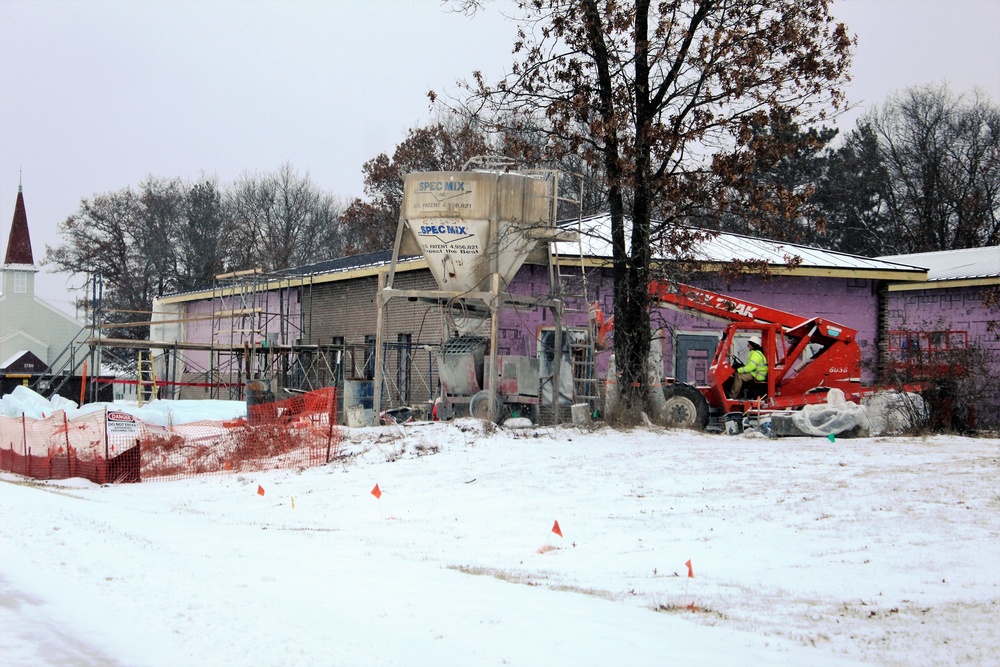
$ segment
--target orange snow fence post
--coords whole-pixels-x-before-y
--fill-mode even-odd
[[[563,538],[563,534],[560,528],[558,521],[556,520],[551,530],[554,533]]]
[[[692,562],[690,559],[684,564],[687,566],[688,570],[688,577],[690,578],[694,578]]]
[[[84,406],[85,397],[87,376],[88,366],[88,361],[84,359],[82,370],[81,380],[80,399],[80,406]]]
[[[265,492],[262,486],[260,485],[258,485],[257,494],[261,496],[265,496]]]

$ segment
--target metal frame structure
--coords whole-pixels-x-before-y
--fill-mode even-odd
[[[301,313],[294,318],[287,308],[291,289],[307,288],[311,299],[312,282],[293,281],[286,276],[250,270],[216,276],[211,299],[211,314],[167,319],[104,323],[103,290],[101,276],[91,277],[93,292],[88,315],[90,335],[77,338],[60,356],[64,363],[36,379],[34,386],[45,393],[56,393],[66,377],[76,372],[86,360],[91,368],[90,400],[97,400],[97,384],[116,383],[136,384],[138,389],[151,385],[169,391],[171,398],[176,398],[181,387],[203,387],[209,390],[209,398],[244,399],[244,383],[251,379],[266,379],[281,387],[310,390],[325,386],[337,376],[344,359],[343,346],[310,344],[309,321]],[[104,329],[206,321],[211,321],[210,342],[179,342],[104,337]],[[137,360],[121,360],[122,368],[137,368],[135,379],[98,379],[103,361],[116,350],[136,351]],[[180,380],[180,366],[191,362],[181,358],[184,351],[207,351],[209,359],[203,381]],[[155,349],[161,353],[155,357],[158,373],[152,374],[150,368]],[[155,315],[150,311],[128,311],[140,315]],[[274,298],[278,301],[277,311],[268,306]]]
[[[477,303],[489,312],[488,354],[485,360],[484,383],[489,396],[488,404],[489,418],[495,420],[499,417],[500,403],[496,384],[499,314],[504,307],[552,308],[555,322],[555,357],[552,398],[553,419],[558,420],[560,394],[558,390],[562,350],[562,323],[566,308],[562,287],[559,256],[555,246],[556,241],[576,241],[580,248],[580,270],[583,282],[583,303],[587,302],[586,279],[579,231],[562,229],[555,224],[560,203],[575,204],[578,230],[582,215],[582,201],[560,197],[560,172],[549,170],[518,170],[513,173],[548,181],[547,206],[549,212],[547,224],[527,231],[525,236],[538,245],[547,246],[545,254],[548,267],[550,297],[526,298],[502,291],[499,262],[502,219],[498,216],[499,202],[494,199],[488,218],[490,247],[484,251],[490,266],[487,290],[398,290],[394,285],[397,266],[407,231],[406,210],[401,210],[388,271],[379,274],[377,294],[376,353],[372,419],[376,424],[382,412],[382,402],[385,312],[392,300],[399,298],[415,299],[435,304],[442,310],[442,346],[446,345],[452,337],[446,323],[446,311],[455,304]],[[496,175],[497,179],[513,170],[514,164],[506,159],[477,158],[464,165],[462,174],[475,166],[474,172]],[[593,342],[590,336],[591,349],[589,358],[593,358]]]

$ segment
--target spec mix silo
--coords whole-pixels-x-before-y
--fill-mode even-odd
[[[514,276],[535,245],[552,227],[552,180],[514,172],[462,171],[458,172],[426,172],[410,173],[405,176],[402,214],[408,230],[418,245],[442,291],[460,293],[490,290],[490,274],[499,273],[502,285],[506,285]]]
[[[554,172],[521,172],[490,168],[472,171],[409,173],[404,178],[403,201],[392,264],[379,289],[377,336],[381,336],[386,304],[395,297],[422,298],[441,304],[447,323],[440,351],[436,354],[441,406],[450,414],[452,405],[466,405],[471,414],[499,418],[501,404],[537,406],[539,399],[538,359],[497,354],[498,310],[510,306],[550,307],[561,313],[562,299],[548,295],[516,296],[505,291],[524,262],[539,245],[558,240],[575,240],[575,234],[554,225],[558,174]],[[396,257],[420,253],[438,285],[438,290],[398,290],[394,285]],[[376,342],[375,386],[382,386],[381,339]],[[378,413],[383,392],[374,392],[374,404]],[[455,308],[460,317],[448,315]],[[489,319],[489,333],[483,329]]]

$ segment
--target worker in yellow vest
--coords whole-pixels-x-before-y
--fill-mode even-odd
[[[736,370],[731,390],[731,398],[739,398],[744,383],[753,380],[760,382],[766,382],[768,367],[766,358],[762,350],[761,339],[758,335],[750,336],[747,344],[749,351],[746,364]]]

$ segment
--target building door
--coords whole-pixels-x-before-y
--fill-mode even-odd
[[[676,337],[675,354],[675,377],[678,381],[700,386],[708,385],[708,372],[715,352],[720,340],[719,334],[693,333],[678,333]]]

